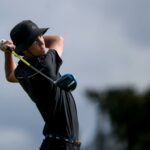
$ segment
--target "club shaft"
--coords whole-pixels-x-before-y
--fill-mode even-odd
[[[35,71],[36,72],[38,73],[50,81],[54,84],[56,83],[56,82],[46,75],[33,66],[19,55],[13,51],[12,50],[12,54],[20,60],[25,64]]]

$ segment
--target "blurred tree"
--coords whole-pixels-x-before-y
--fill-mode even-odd
[[[150,118],[149,113],[150,115],[150,89],[142,93],[138,92],[134,89],[132,88],[111,88],[103,91],[88,90],[86,91],[86,95],[99,104],[99,109],[100,109],[104,112],[108,112],[109,115],[112,123],[113,124],[114,134],[117,135],[118,139],[122,142],[128,143],[127,144],[126,150],[150,150]],[[102,137],[96,137],[99,139]]]

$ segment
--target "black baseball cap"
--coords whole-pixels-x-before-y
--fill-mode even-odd
[[[39,35],[43,35],[49,28],[39,28],[35,23],[30,20],[23,20],[23,21],[19,23],[11,30],[10,35],[11,39],[16,47],[15,51],[16,51],[17,54],[22,55],[24,54],[22,52],[28,48],[29,48]]]

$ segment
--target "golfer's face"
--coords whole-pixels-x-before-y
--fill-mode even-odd
[[[33,55],[38,56],[43,55],[47,53],[47,51],[45,47],[45,44],[43,36],[41,35],[42,36],[38,36],[37,38],[33,43],[28,49],[28,51],[30,51]]]

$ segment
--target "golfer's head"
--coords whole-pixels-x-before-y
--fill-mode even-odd
[[[23,51],[27,50],[30,46],[32,46],[33,43],[38,40],[38,36],[39,37],[45,33],[48,29],[49,28],[39,28],[35,23],[30,20],[25,20],[19,23],[11,30],[10,35],[11,38],[13,42],[16,47],[16,53],[20,54],[18,55],[23,55]]]

